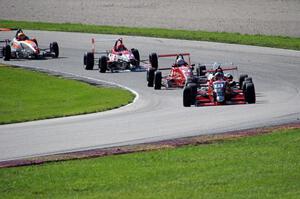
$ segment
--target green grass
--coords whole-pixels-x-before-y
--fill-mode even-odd
[[[31,71],[19,68],[6,67],[0,64],[0,124],[26,121],[33,120],[50,118],[88,113],[108,110],[122,106],[132,102],[134,95],[127,90],[116,88],[111,88],[97,87],[84,83],[73,80],[68,80],[61,78],[59,78],[43,73]]]
[[[35,166],[0,169],[0,191],[2,198],[165,198],[230,198],[271,198],[300,198],[300,129],[292,129],[259,136],[221,142],[209,145],[190,146],[174,149],[130,154],[91,159],[51,163]]]
[[[146,28],[124,27],[106,26],[92,25],[82,24],[60,23],[34,22],[19,21],[3,20],[0,19],[0,27],[20,27],[26,29],[39,30],[58,31],[77,32],[92,33],[107,34],[130,35],[153,37],[169,38],[180,39],[218,42],[250,45],[289,49],[300,50],[300,38],[289,37],[279,36],[255,35],[251,35],[235,33],[217,32],[194,31],[188,30],[177,30],[158,28]]]

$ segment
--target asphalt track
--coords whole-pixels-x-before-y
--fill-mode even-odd
[[[114,35],[102,35],[33,31],[27,31],[28,35],[37,37],[41,47],[52,41],[58,41],[61,52],[59,59],[11,61],[6,63],[17,65],[35,67],[89,78],[96,81],[103,80],[126,86],[138,93],[135,103],[116,110],[93,114],[55,119],[6,125],[0,125],[0,161],[89,149],[149,142],[167,139],[205,134],[220,133],[226,131],[245,129],[300,121],[300,97],[299,93],[300,83],[299,79],[300,71],[300,52],[298,51],[206,42],[166,39],[122,36],[127,46],[138,48],[143,59],[151,52],[166,53],[191,52],[193,63],[209,63],[216,62],[227,63],[232,62],[239,66],[239,73],[246,73],[252,76],[256,87],[257,103],[250,105],[244,105],[209,107],[198,107],[184,108],[182,104],[182,90],[166,90],[156,91],[146,86],[145,73],[113,73],[100,74],[97,70],[91,71],[84,70],[82,64],[83,53],[90,48],[90,39],[94,37],[102,42],[98,43],[98,49],[110,49],[113,43],[112,39],[119,38]],[[163,67],[174,60],[169,59],[159,62]]]

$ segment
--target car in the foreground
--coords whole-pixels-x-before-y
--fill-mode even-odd
[[[251,77],[244,74],[239,76],[239,80],[235,81],[230,73],[223,73],[226,71],[237,70],[237,67],[227,68],[223,68],[219,67],[218,69],[210,70],[206,70],[206,75],[207,79],[205,83],[198,84],[192,83],[186,86],[183,91],[183,105],[186,107],[190,107],[191,105],[198,106],[212,106],[223,105],[246,104],[252,104],[256,102],[256,97],[254,84]]]
[[[144,67],[140,66],[140,55],[138,50],[134,48],[130,49],[127,49],[123,43],[122,37],[116,40],[114,45],[111,50],[106,51],[102,52],[97,52],[95,48],[95,44],[96,42],[94,38],[92,40],[92,51],[84,53],[84,65],[86,70],[93,70],[95,63],[98,64],[99,72],[104,73],[108,71],[114,72],[125,71],[125,70],[130,71],[145,71]]]
[[[5,61],[9,61],[11,59],[36,59],[40,58],[47,57],[57,58],[59,55],[59,47],[57,42],[54,42],[50,43],[49,48],[40,48],[36,39],[32,37],[32,39],[25,35],[23,31],[20,29],[18,29],[0,28],[0,31],[12,31],[16,30],[16,36],[12,39],[2,39],[0,42],[1,43],[3,44],[0,51],[0,55]]]

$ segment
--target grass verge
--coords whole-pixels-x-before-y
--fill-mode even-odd
[[[0,102],[0,124],[19,122],[42,119],[66,116],[88,113],[103,111],[119,107],[132,102],[134,95],[128,91],[118,88],[108,88],[92,86],[86,83],[56,77],[43,73],[26,70],[25,69],[9,67],[0,65],[0,91],[1,95]]]
[[[0,18],[0,27],[20,27],[25,29],[40,30],[55,31],[78,32],[90,33],[107,34],[130,35],[153,37],[180,39],[192,40],[217,42],[250,45],[271,47],[289,49],[300,50],[300,38],[289,37],[279,36],[255,35],[241,34],[237,33],[215,32],[196,31],[186,30],[177,30],[158,28],[144,28],[126,27],[106,26],[92,25],[82,24],[60,23],[34,22],[21,21],[1,20]]]
[[[298,198],[300,191],[300,144],[300,129],[286,129],[263,135],[235,140],[229,140],[208,145],[190,146],[174,149],[122,155],[109,157],[52,163],[34,166],[0,169],[0,191],[3,198],[97,198]]]

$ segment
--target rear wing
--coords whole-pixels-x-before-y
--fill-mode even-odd
[[[191,66],[191,64],[190,53],[175,53],[173,54],[159,54],[158,53],[157,58],[163,58],[172,57],[176,57],[176,59],[180,56],[184,56],[182,57],[187,56],[188,58],[188,65]],[[160,70],[169,70],[172,68],[170,67],[165,67],[161,68],[160,66]]]
[[[227,71],[238,70],[238,67],[236,66],[222,66],[221,69],[222,67],[222,71]],[[208,69],[210,70],[206,70],[206,72],[211,73],[215,72],[216,69]]]
[[[107,41],[116,41],[116,39],[105,39],[97,40],[94,38],[91,39],[92,47],[91,52],[94,54],[108,54],[109,52],[108,50],[104,51],[96,51],[96,43],[99,43]],[[118,40],[120,40],[119,38]]]

